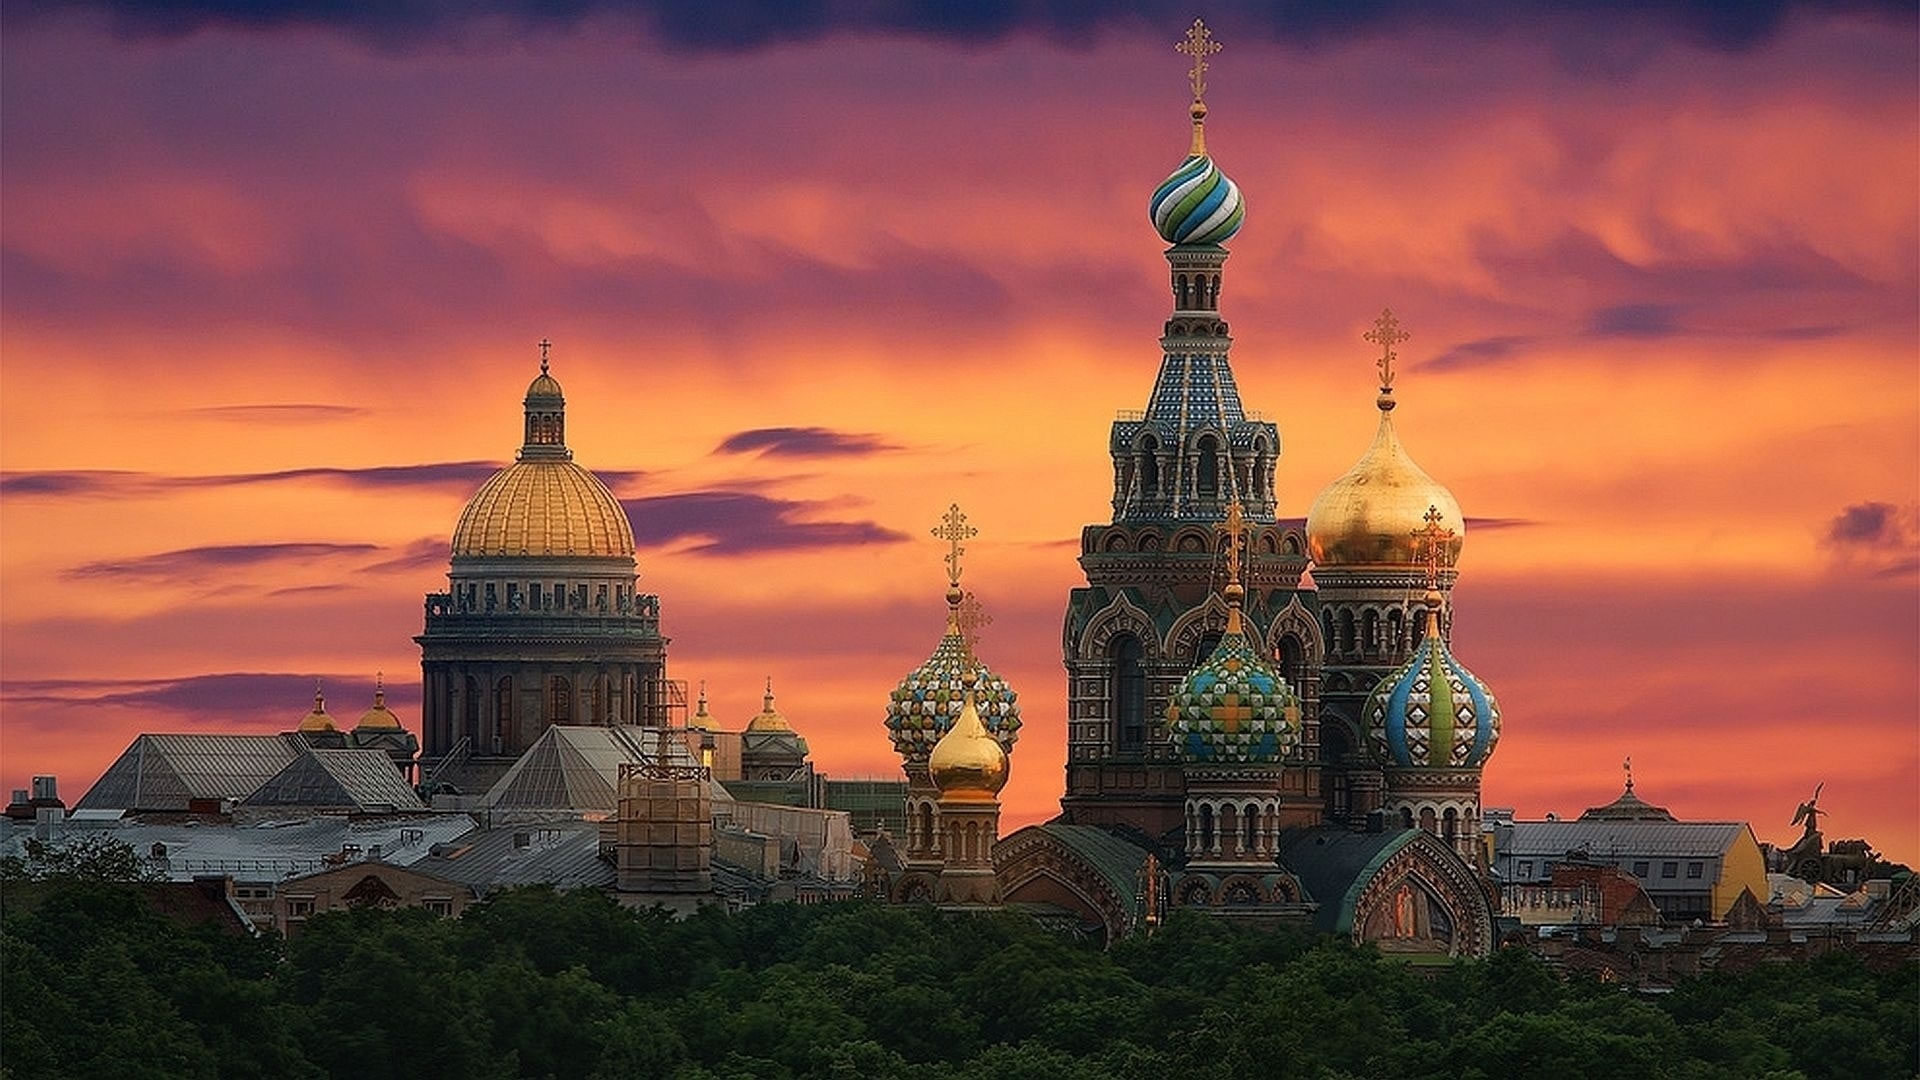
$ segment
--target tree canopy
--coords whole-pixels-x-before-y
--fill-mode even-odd
[[[951,914],[924,907],[767,905],[732,915],[709,909],[684,919],[623,908],[601,893],[525,889],[501,893],[454,921],[415,910],[365,909],[317,916],[291,943],[178,924],[143,903],[135,888],[53,875],[32,904],[6,903],[0,942],[0,1068],[6,1077],[519,1077],[866,1077],[1165,1080],[1166,1076],[1385,1077],[1807,1078],[1912,1075],[1920,1042],[1920,980],[1914,967],[1874,974],[1846,956],[1703,977],[1658,998],[1557,975],[1520,950],[1437,969],[1415,969],[1345,943],[1185,916],[1106,951],[1056,934],[1020,913]]]

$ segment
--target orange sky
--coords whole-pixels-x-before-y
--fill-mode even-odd
[[[153,34],[52,17],[12,28],[0,46],[0,779],[54,771],[72,801],[138,730],[284,730],[306,711],[310,677],[327,677],[336,715],[356,715],[378,669],[415,725],[421,595],[443,583],[445,542],[466,495],[518,445],[520,396],[549,335],[577,458],[636,504],[643,585],[661,595],[673,676],[710,682],[718,716],[744,722],[771,673],[783,708],[836,776],[894,772],[881,721],[887,690],[934,646],[944,609],[937,514],[958,500],[980,528],[966,578],[995,616],[980,651],[1022,694],[1027,720],[1007,797],[1010,825],[1053,812],[1064,750],[1059,629],[1081,527],[1110,513],[1106,424],[1146,400],[1168,301],[1145,198],[1186,149],[1183,65],[1164,31],[1122,27],[1081,41],[1016,31],[989,42],[855,30],[765,47],[684,49],[595,20],[475,41],[376,41],[311,25]],[[1209,144],[1249,200],[1223,296],[1243,399],[1281,426],[1281,514],[1294,517],[1363,450],[1374,422],[1367,322],[1389,303],[1411,328],[1395,421],[1414,456],[1455,492],[1469,519],[1455,651],[1500,694],[1505,722],[1484,801],[1563,814],[1613,797],[1628,753],[1643,795],[1688,817],[1751,819],[1762,839],[1789,840],[1792,808],[1821,781],[1829,835],[1864,835],[1895,858],[1920,859],[1920,336],[1920,133],[1914,35],[1880,20],[1806,16],[1733,48],[1647,25],[1589,51],[1569,29],[1387,28],[1307,48],[1245,32],[1213,61]],[[729,435],[766,428],[822,428],[809,453],[720,453]]]

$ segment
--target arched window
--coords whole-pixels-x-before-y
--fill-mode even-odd
[[[1144,747],[1146,732],[1146,682],[1141,643],[1134,635],[1119,635],[1111,645],[1112,666],[1111,713],[1114,723],[1117,749],[1123,752],[1136,752]]]
[[[1329,650],[1335,652],[1339,651],[1338,641],[1335,631],[1334,616],[1332,610],[1322,610],[1321,617],[1323,636],[1323,640]]]
[[[1390,653],[1399,654],[1405,647],[1406,641],[1404,612],[1397,607],[1389,610],[1388,616],[1389,638],[1387,648]]]
[[[506,676],[499,680],[495,688],[495,725],[492,752],[501,753],[515,749],[513,733],[514,729],[514,688],[512,676]]]
[[[1200,851],[1210,851],[1213,847],[1215,827],[1213,811],[1211,804],[1203,803],[1200,808]]]
[[[547,723],[563,725],[571,723],[572,717],[572,689],[570,681],[566,677],[555,675],[548,678],[548,692]]]
[[[921,802],[919,809],[919,846],[925,850],[932,850],[936,845],[936,838],[932,805],[927,802]]]
[[[1202,635],[1200,639],[1189,667],[1196,667],[1210,657],[1219,644],[1222,636],[1221,631],[1209,631]]]
[[[1356,649],[1356,634],[1354,620],[1351,610],[1342,610],[1339,615],[1339,634],[1341,652],[1351,655]]]
[[[1401,812],[1403,828],[1411,829],[1414,825],[1414,820],[1412,812],[1410,808],[1403,807]]]
[[[1260,816],[1258,806],[1249,803],[1245,808],[1242,815],[1243,833],[1243,846],[1242,851],[1249,854],[1256,852],[1259,847],[1259,832]]]
[[[1419,814],[1419,826],[1421,830],[1431,835],[1438,835],[1436,814],[1430,806],[1422,809]]]
[[[1298,693],[1304,685],[1306,670],[1305,650],[1299,638],[1293,632],[1282,636],[1279,645],[1279,657],[1281,674],[1290,687]]]
[[[1218,498],[1220,486],[1218,450],[1217,441],[1210,435],[1200,437],[1195,447],[1196,459],[1196,490],[1200,498]]]
[[[1145,497],[1156,497],[1159,493],[1160,481],[1158,455],[1159,448],[1157,442],[1152,436],[1147,436],[1140,444],[1140,460],[1139,469],[1141,492]]]
[[[1442,819],[1442,830],[1441,834],[1445,840],[1451,843],[1456,840],[1458,833],[1458,814],[1456,809],[1450,807],[1444,811]]]
[[[1371,607],[1363,612],[1362,623],[1364,651],[1369,654],[1377,653],[1380,648],[1379,627],[1379,617],[1377,611]]]

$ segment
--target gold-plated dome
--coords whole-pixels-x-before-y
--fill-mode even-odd
[[[631,557],[636,553],[631,525],[623,507],[604,484],[590,472],[568,460],[542,458],[515,462],[489,479],[467,505],[453,534],[453,557],[522,556],[586,556]]]
[[[324,697],[317,681],[312,711],[301,720],[297,730],[304,733],[310,733],[336,730],[335,721],[325,710]]]
[[[560,384],[543,368],[541,372],[530,384],[526,396],[529,403],[536,400],[553,399],[564,401],[564,395]]]
[[[791,731],[792,729],[783,715],[774,708],[774,696],[771,686],[770,676],[767,680],[763,703],[763,710],[750,721],[745,730],[752,732]]]
[[[1425,553],[1416,534],[1423,532],[1429,507],[1438,508],[1440,525],[1454,532],[1445,545],[1444,564],[1451,566],[1460,554],[1465,528],[1460,509],[1451,492],[1413,462],[1398,439],[1389,413],[1383,411],[1374,441],[1353,468],[1322,491],[1309,509],[1306,528],[1309,552],[1317,566],[1381,566],[1414,568],[1424,564]]]
[[[396,715],[386,708],[384,701],[384,687],[377,682],[373,706],[361,716],[356,724],[355,730],[402,730],[402,724]]]
[[[974,704],[970,679],[960,716],[934,747],[928,759],[929,776],[940,791],[942,799],[991,800],[995,798],[1008,779],[1009,759],[1005,751],[984,725]]]

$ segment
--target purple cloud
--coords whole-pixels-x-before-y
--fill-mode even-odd
[[[733,434],[722,441],[714,452],[722,454],[758,453],[764,456],[785,457],[826,457],[855,456],[893,451],[900,448],[876,435],[841,432],[819,427],[779,427],[748,430]]]
[[[682,493],[623,500],[639,546],[656,547],[695,537],[703,542],[690,549],[697,553],[728,556],[900,542],[907,536],[870,521],[803,521],[795,517],[819,509],[820,503],[775,498],[748,492],[715,490]]]
[[[0,681],[0,698],[17,703],[161,708],[193,717],[286,716],[288,730],[311,705],[316,675],[288,673],[214,673],[155,680],[24,679]],[[371,702],[375,680],[368,674],[318,676],[329,700],[329,712],[348,721]],[[420,698],[419,682],[403,678],[399,683],[388,681],[384,686],[389,707],[417,710]]]
[[[1521,335],[1507,335],[1483,338],[1458,344],[1437,356],[1414,365],[1414,370],[1429,372],[1448,372],[1466,370],[1494,365],[1514,359],[1520,351],[1534,343],[1537,338]]]
[[[445,567],[450,550],[445,539],[428,537],[395,549],[370,543],[286,542],[203,546],[82,564],[62,572],[68,579],[150,583],[163,582],[213,582],[244,568],[350,562],[361,573],[415,572]],[[335,589],[338,585],[307,585],[277,590],[269,595],[283,596],[299,592]]]
[[[127,497],[182,490],[307,481],[327,482],[361,490],[433,489],[461,493],[472,493],[504,465],[484,460],[354,468],[312,467],[265,472],[199,476],[175,476],[124,470],[59,470],[0,472],[0,495],[19,496]],[[611,486],[629,485],[648,475],[642,470],[594,469],[595,474]]]
[[[278,424],[322,422],[365,415],[373,411],[363,407],[333,404],[311,403],[276,403],[268,404],[207,406],[187,410],[189,415],[221,420]]]

